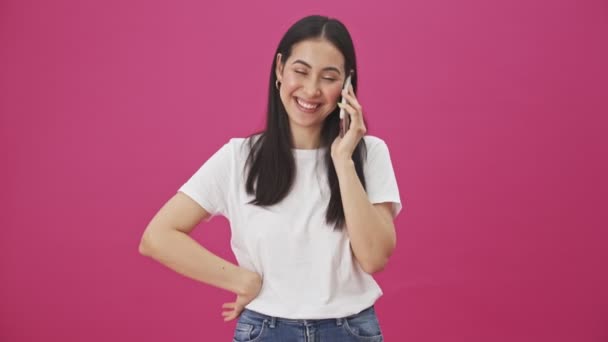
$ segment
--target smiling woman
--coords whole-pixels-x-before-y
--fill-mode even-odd
[[[345,75],[345,59],[340,51],[331,42],[322,39],[308,39],[297,43],[292,46],[290,58],[286,58],[279,52],[276,58],[276,78],[280,85],[280,96],[289,118],[289,124],[293,139],[293,147],[305,149],[316,148],[321,144],[318,140],[323,123],[327,117],[336,109]]]
[[[395,228],[392,222],[402,208],[388,148],[382,139],[368,135],[362,107],[356,96],[357,78],[354,46],[346,27],[338,20],[321,16],[308,16],[298,21],[285,33],[272,57],[266,125],[264,130],[243,138],[232,138],[194,173],[149,223],[139,250],[180,273],[205,283],[234,292],[237,296],[234,302],[224,304],[222,314],[227,321],[238,318],[233,341],[383,341],[382,334],[373,304],[383,293],[371,274],[382,269],[395,248]],[[239,266],[221,259],[192,240],[187,234],[203,219],[210,220],[215,214],[229,218],[232,234],[231,245]],[[340,108],[350,116],[351,122],[344,136],[340,136]],[[347,70],[353,72],[350,87],[343,91]]]

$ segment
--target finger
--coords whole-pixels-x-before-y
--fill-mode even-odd
[[[235,311],[233,310],[229,310],[231,311],[226,311],[222,312],[222,316],[223,316],[225,321],[228,320],[233,319],[234,315],[235,317]]]
[[[343,108],[350,114],[353,115],[357,114],[357,110],[347,102],[348,103],[341,104],[343,103],[338,103],[338,107]]]
[[[355,96],[352,94],[348,92],[343,92],[342,95],[347,101],[347,103],[351,105],[355,108],[362,112],[362,107]]]
[[[233,302],[229,303],[224,303],[222,306],[222,308],[227,309],[234,309],[236,306],[236,302]]]
[[[356,94],[354,93],[354,89],[352,85],[353,84],[349,85],[348,89],[342,91],[342,95],[344,95],[349,98],[353,99],[353,100],[358,102]]]
[[[355,116],[358,114],[356,109],[348,103],[344,104],[339,103],[338,105],[340,108],[344,108],[350,115],[351,113],[351,119],[354,115]]]
[[[349,128],[349,131],[354,129],[359,131],[360,132],[366,132],[364,121],[363,121],[361,113],[351,106],[347,104],[342,106],[350,115],[351,120]]]
[[[230,321],[238,317],[239,316],[241,311],[231,311],[233,312],[228,312],[228,314],[224,317],[224,321]]]

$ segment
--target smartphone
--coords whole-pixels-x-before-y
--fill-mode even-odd
[[[350,124],[350,115],[343,107],[342,109],[341,107],[339,116],[340,118],[340,137],[344,137],[344,136],[349,128]],[[351,84],[351,79],[353,71],[351,70],[347,78],[343,87],[343,90],[348,90]],[[345,97],[342,97],[341,102],[343,105],[347,103]]]

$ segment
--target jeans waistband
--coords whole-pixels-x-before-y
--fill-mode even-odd
[[[316,324],[324,324],[330,323],[335,324],[340,327],[346,319],[366,314],[375,314],[374,306],[373,305],[358,313],[344,317],[323,319],[292,319],[272,316],[257,312],[249,309],[245,309],[241,314],[244,314],[251,318],[269,322],[269,326],[273,328],[277,322],[291,324],[311,325]]]

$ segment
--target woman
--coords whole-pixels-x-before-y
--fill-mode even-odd
[[[387,145],[381,139],[367,135],[362,108],[355,95],[357,84],[356,60],[352,40],[345,26],[337,20],[319,16],[308,16],[295,23],[284,35],[273,57],[270,79],[266,130],[244,138],[233,138],[220,149],[180,188],[178,192],[153,218],[142,237],[140,251],[182,274],[208,284],[234,292],[237,300],[223,305],[222,315],[226,321],[238,318],[233,341],[383,341],[373,304],[383,293],[371,275],[384,267],[395,246],[394,218],[402,208]],[[214,215],[223,215],[231,222],[231,245],[239,266],[218,258],[187,235],[202,219],[209,221]],[[351,124],[343,138],[339,136],[341,107],[351,116]],[[342,92],[347,73],[352,70],[352,87]],[[346,104],[337,103],[345,97]]]

